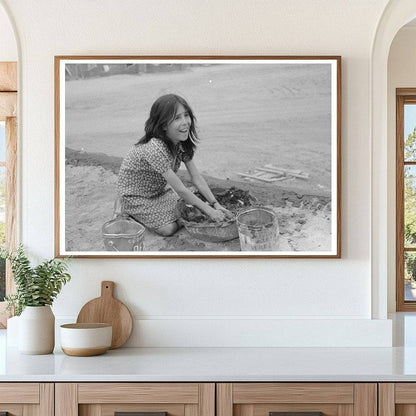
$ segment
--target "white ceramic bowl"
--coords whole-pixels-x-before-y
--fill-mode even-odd
[[[110,324],[102,323],[73,323],[69,324],[61,325],[60,332],[61,348],[67,355],[76,356],[90,356],[103,354],[110,348],[112,339],[112,327]]]

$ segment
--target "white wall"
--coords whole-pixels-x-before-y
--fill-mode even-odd
[[[396,219],[395,214],[395,198],[396,186],[395,187],[396,166],[396,88],[416,87],[416,25],[412,26],[405,26],[397,33],[391,45],[388,63],[388,155],[387,163],[388,173],[388,192],[389,196],[388,201],[389,222],[388,226],[389,242],[388,250],[389,254],[388,260],[389,295],[388,302],[389,312],[395,312],[395,300],[396,288],[395,290],[396,277],[395,252],[396,248],[395,241],[395,234],[396,230],[395,223]]]
[[[18,52],[17,47],[16,40],[10,20],[4,8],[0,6],[0,61],[18,61]]]
[[[371,297],[372,291],[370,245],[371,178],[370,105],[370,59],[373,34],[387,1],[293,0],[216,0],[191,2],[183,0],[139,1],[92,0],[88,1],[44,0],[29,2],[22,0],[0,0],[10,11],[21,39],[21,109],[21,238],[35,256],[53,257],[54,237],[54,120],[53,55],[139,55],[166,54],[341,55],[343,59],[342,188],[342,259],[272,259],[266,260],[198,259],[73,259],[71,269],[73,278],[53,307],[59,319],[72,320],[86,301],[98,295],[100,280],[114,280],[117,285],[116,295],[126,303],[137,320],[134,337],[130,345],[386,345],[391,342],[391,327],[387,320],[371,320]],[[0,45],[0,61],[4,50]]]

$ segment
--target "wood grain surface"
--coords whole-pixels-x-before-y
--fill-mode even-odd
[[[215,383],[199,383],[199,403],[200,409],[199,416],[215,416]]]
[[[38,404],[40,400],[39,389],[39,383],[0,383],[0,403],[10,403],[33,404]]]
[[[17,92],[17,62],[0,62],[0,91],[5,92]]]
[[[73,383],[56,383],[55,388],[55,416],[78,416],[78,388],[77,384]]]
[[[396,383],[395,386],[395,403],[398,404],[415,404],[416,402],[416,383]]]
[[[196,383],[78,383],[78,403],[83,404],[88,404],[141,403],[160,403],[173,404],[177,403],[186,404],[199,404],[199,385]]]
[[[377,396],[377,383],[354,383],[354,415],[365,416],[377,416],[378,407]]]
[[[121,346],[127,341],[131,334],[132,330],[132,317],[127,307],[120,301],[113,297],[113,293],[115,284],[111,281],[103,281],[101,284],[101,296],[90,301],[82,307],[77,318],[77,323],[107,323],[112,325],[112,338],[111,349],[117,348]]]
[[[338,403],[342,404],[354,403],[354,399],[353,384],[349,383],[235,383],[233,386],[233,399],[234,403],[248,404],[265,403]]]
[[[379,416],[395,416],[395,383],[381,383],[378,385],[379,391],[378,398],[379,402],[378,406],[379,410]]]
[[[17,113],[17,94],[14,92],[0,92],[0,121],[5,121],[7,117],[16,117]]]
[[[39,388],[40,399],[39,408],[39,415],[46,416],[54,416],[54,408],[55,404],[54,399],[54,389],[55,387],[53,383],[40,383]]]
[[[217,416],[233,416],[233,387],[232,383],[218,383],[216,386],[216,391],[217,401],[216,406]]]

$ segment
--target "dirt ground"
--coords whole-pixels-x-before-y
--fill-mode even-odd
[[[142,136],[144,123],[154,100],[164,93],[176,93],[185,97],[191,105],[197,117],[200,140],[195,157],[195,163],[210,185],[225,188],[235,187],[250,191],[262,205],[271,206],[278,215],[280,234],[280,251],[330,251],[332,238],[331,185],[331,147],[330,88],[328,68],[321,65],[272,67],[268,65],[233,66],[229,65],[213,65],[191,69],[185,73],[126,75],[66,82],[66,132],[65,229],[66,251],[104,251],[101,226],[112,217],[114,200],[116,199],[116,175],[122,159],[132,144]],[[206,243],[191,237],[183,228],[173,236],[164,238],[146,231],[145,251],[240,251],[238,239],[225,243]],[[255,168],[271,164],[280,168],[300,170],[308,175],[308,179],[290,178],[274,183],[251,182],[242,178],[239,173],[252,174]],[[188,176],[182,172],[180,176],[184,179]]]
[[[277,193],[272,184],[254,184],[206,177],[211,188],[221,188],[228,189],[234,186],[240,189],[248,190],[262,205],[272,207],[278,218],[280,238],[279,251],[330,251],[331,219],[331,206],[329,198],[317,195],[300,195],[293,191],[281,190]],[[116,197],[116,183],[117,175],[112,171],[101,166],[81,165],[67,165],[66,170],[67,183],[66,188],[67,205],[72,207],[66,214],[67,223],[66,236],[66,251],[101,251],[105,250],[101,228],[104,223],[112,219],[114,204]],[[144,243],[146,251],[240,251],[240,243],[238,239],[226,242],[216,243],[204,242],[193,237],[183,228],[171,237],[162,237],[150,231],[146,231]],[[181,171],[180,175],[185,182],[186,172]]]

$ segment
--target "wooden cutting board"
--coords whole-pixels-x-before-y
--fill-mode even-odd
[[[101,296],[90,301],[83,306],[77,317],[77,323],[107,323],[112,325],[112,340],[111,349],[117,348],[121,346],[127,341],[131,334],[132,330],[132,317],[127,307],[120,301],[113,297],[113,293],[115,284],[111,281],[103,281],[101,284]]]

